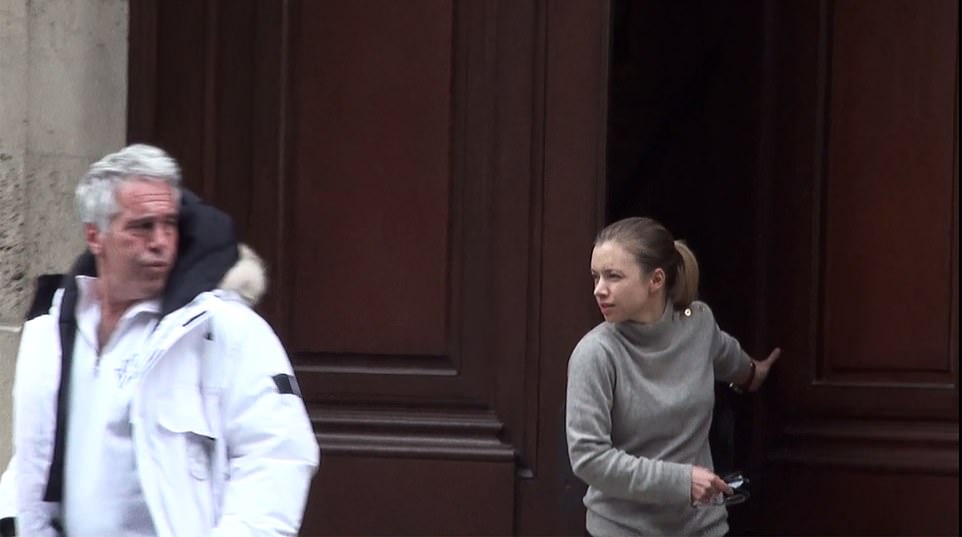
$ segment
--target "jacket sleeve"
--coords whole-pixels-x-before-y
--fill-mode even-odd
[[[248,312],[249,322],[224,328],[234,331],[230,353],[225,359],[231,363],[222,402],[222,407],[229,477],[224,494],[220,519],[212,534],[219,537],[296,535],[300,526],[311,480],[319,463],[318,445],[286,353],[272,329],[256,314]]]
[[[635,456],[613,445],[611,412],[614,402],[615,370],[602,345],[592,339],[583,339],[574,350],[569,362],[566,408],[566,429],[570,460],[574,474],[593,487],[615,497],[653,504],[687,504],[690,500],[691,478],[691,466],[687,465]]]
[[[14,387],[14,444],[16,465],[11,464],[16,485],[18,513],[16,519],[19,535],[47,537],[58,536],[52,522],[59,512],[59,504],[43,501],[52,454],[56,419],[56,398],[60,367],[60,356],[55,319],[48,314],[27,322],[24,326],[18,354]]]
[[[17,492],[15,483],[16,465],[16,457],[12,456],[0,479],[0,521],[3,521],[8,519],[13,520],[17,515]],[[3,525],[6,522],[0,522],[0,530],[0,535],[5,536]]]

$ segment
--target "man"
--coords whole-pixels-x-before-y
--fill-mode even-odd
[[[287,356],[270,327],[248,307],[220,291],[212,291],[238,257],[228,219],[181,190],[178,165],[162,149],[134,144],[93,164],[77,188],[77,202],[88,249],[55,296],[50,312],[24,324],[14,389],[19,531],[21,535],[57,535],[62,531],[71,537],[111,535],[186,536],[294,535],[299,528],[309,485],[319,459],[318,447]]]

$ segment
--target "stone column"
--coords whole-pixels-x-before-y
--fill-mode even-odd
[[[84,248],[73,205],[73,188],[90,163],[124,145],[126,132],[128,0],[0,0],[0,291],[0,467],[5,467],[10,452],[12,403],[10,396],[22,318],[31,297],[34,278],[41,273],[67,271],[72,259]]]

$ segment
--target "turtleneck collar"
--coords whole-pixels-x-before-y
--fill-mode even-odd
[[[633,343],[639,345],[657,345],[665,338],[670,336],[670,326],[673,319],[674,309],[674,305],[671,300],[667,300],[661,316],[658,320],[653,323],[644,324],[629,320],[617,323],[612,323],[613,328],[621,335]]]

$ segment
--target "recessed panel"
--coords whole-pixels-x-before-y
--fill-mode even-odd
[[[952,267],[954,178],[954,123],[956,119],[957,3],[885,0],[877,2],[835,2],[831,35],[831,61],[828,67],[827,158],[824,199],[824,358],[829,375],[833,372],[888,371],[950,372]]]
[[[295,230],[285,238],[292,242],[295,280],[291,316],[294,348],[297,352],[384,355],[438,355],[446,352],[449,285],[449,239],[451,162],[453,7],[450,1],[301,1],[292,22],[293,42],[291,83],[294,165],[292,183]]]

